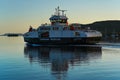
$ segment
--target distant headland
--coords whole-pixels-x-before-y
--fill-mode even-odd
[[[102,32],[103,38],[104,39],[108,40],[112,39],[110,40],[115,39],[119,39],[120,41],[120,20],[107,20],[105,21],[99,21],[89,24],[82,24],[83,27],[89,27],[94,30],[98,30],[98,31]]]
[[[0,35],[0,36],[4,36],[13,37],[22,36],[24,34],[20,33],[7,33]]]

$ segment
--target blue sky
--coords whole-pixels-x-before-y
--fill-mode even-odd
[[[69,23],[83,23],[81,24],[91,23],[96,21],[107,20],[120,20],[120,0],[0,0],[0,34],[6,32],[23,32],[23,33],[27,31],[30,25],[31,25],[35,28],[36,28],[43,23],[50,23],[49,21],[49,17],[54,13],[54,9],[58,6],[60,6],[61,9],[64,9],[69,10],[66,13],[69,19]]]

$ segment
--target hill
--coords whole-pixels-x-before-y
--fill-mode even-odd
[[[106,21],[101,21],[95,22],[91,24],[85,24],[81,26],[85,27],[89,27],[94,30],[98,30],[98,31],[102,32],[103,36],[103,37],[108,36],[116,35],[120,36],[120,20],[110,20]]]

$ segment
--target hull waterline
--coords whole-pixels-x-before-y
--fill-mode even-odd
[[[30,44],[38,44],[51,45],[57,45],[57,44],[61,45],[74,44],[93,44],[98,43],[101,39],[101,37],[92,37],[90,38],[82,38],[78,39],[70,38],[63,38],[59,40],[43,39],[35,38],[24,38],[24,41]]]

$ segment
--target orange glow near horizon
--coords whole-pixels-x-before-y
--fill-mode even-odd
[[[54,8],[55,8],[59,5],[61,9],[63,9],[67,10],[66,14],[68,18],[69,18],[68,23],[76,23],[87,24],[92,23],[97,21],[110,20],[120,20],[120,10],[119,12],[120,4],[119,6],[120,0],[91,0],[93,1],[87,0],[64,0],[58,1],[60,0],[54,0],[48,3],[48,0],[12,0],[13,1],[7,0],[0,0],[0,13],[1,11],[0,18],[0,35],[1,33],[10,32],[16,32],[23,33],[27,31],[30,25],[36,28],[40,25],[44,23],[51,23],[49,22],[49,18],[53,13],[54,15]]]

